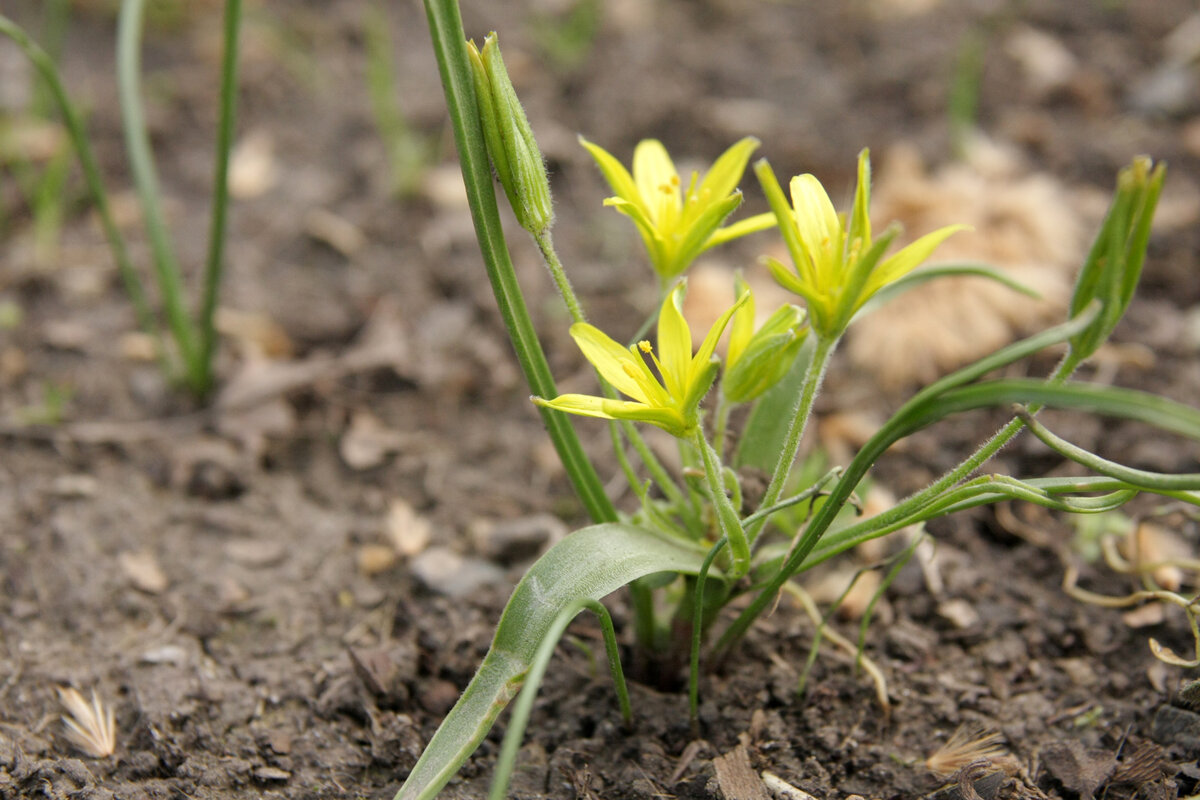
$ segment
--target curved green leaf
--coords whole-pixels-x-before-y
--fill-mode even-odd
[[[514,706],[497,761],[488,800],[504,800],[536,695],[555,649],[570,623],[584,608],[593,611],[600,619],[611,671],[617,690],[623,716],[627,725],[631,724],[632,714],[611,618],[606,608],[597,600],[581,599],[573,602],[559,612],[539,646],[526,675],[525,684]]]
[[[1075,409],[1097,414],[1142,422],[1172,433],[1200,440],[1200,410],[1147,392],[1117,387],[1075,383],[1052,385],[1038,379],[1002,379],[982,382],[954,389],[913,411],[902,424],[911,432],[954,413],[981,408],[1002,406],[1008,404],[1040,404],[1051,407]]]
[[[923,266],[886,285],[876,293],[856,312],[856,316],[864,316],[890,300],[921,284],[945,277],[977,277],[991,280],[1019,293],[1035,299],[1043,299],[1039,292],[1015,279],[998,267],[982,262],[955,262]]]
[[[428,800],[434,797],[475,750],[507,703],[520,691],[543,640],[554,631],[555,621],[564,609],[579,606],[581,600],[597,600],[638,578],[658,572],[698,574],[707,550],[681,541],[671,540],[653,532],[626,524],[610,523],[580,529],[553,547],[529,569],[514,591],[500,619],[492,645],[468,687],[442,723],[394,800]]]

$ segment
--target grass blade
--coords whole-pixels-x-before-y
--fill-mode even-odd
[[[224,35],[216,157],[208,249],[204,278],[204,289],[199,316],[200,342],[194,377],[200,392],[208,392],[212,383],[212,363],[216,340],[214,319],[223,269],[229,193],[228,188],[229,163],[234,134],[237,93],[238,43],[241,15],[241,0],[226,0],[224,16]]]
[[[139,90],[141,34],[146,0],[123,0],[118,22],[117,69],[121,113],[131,171],[137,190],[153,255],[155,271],[168,324],[186,371],[187,379],[192,382],[197,353],[196,333],[184,300],[181,272],[170,241],[168,228],[163,213],[161,195],[153,162]]]

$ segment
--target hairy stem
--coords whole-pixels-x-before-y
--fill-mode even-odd
[[[814,403],[836,344],[837,340],[818,339],[792,417],[788,430],[769,484],[760,505],[766,508],[776,504],[785,488],[803,436],[812,413]],[[756,540],[766,522],[767,517],[762,517],[747,526],[747,535],[751,544]]]

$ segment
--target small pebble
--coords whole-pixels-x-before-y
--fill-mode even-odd
[[[291,772],[274,767],[264,766],[253,769],[252,773],[253,777],[257,780],[265,782],[283,782],[289,780],[291,776]]]
[[[503,564],[509,564],[533,558],[547,545],[562,539],[567,534],[567,527],[560,519],[548,514],[537,514],[516,519],[500,521],[477,520],[470,526],[469,535],[475,549],[480,555]]]
[[[118,564],[132,585],[139,590],[154,595],[162,593],[169,586],[169,580],[159,564],[156,558],[152,553],[143,551],[122,553],[118,557]]]
[[[962,598],[954,598],[939,604],[937,611],[940,616],[947,620],[959,630],[966,630],[979,624],[980,616],[972,604]]]
[[[419,515],[409,503],[402,499],[394,499],[389,503],[385,527],[385,532],[396,552],[403,556],[410,557],[424,550],[430,543],[432,536],[432,526],[428,518]]]
[[[245,566],[256,567],[272,566],[283,561],[286,556],[286,547],[282,542],[247,539],[229,541],[225,546],[225,550],[230,559]]]
[[[56,496],[64,498],[87,498],[94,497],[98,490],[98,481],[91,475],[80,473],[57,476],[52,485],[52,491]]]
[[[154,665],[167,664],[174,666],[179,666],[187,663],[187,651],[179,645],[164,645],[144,652],[139,659],[141,663]]]
[[[358,551],[358,567],[360,572],[369,577],[381,574],[392,568],[398,561],[396,550],[389,546],[378,544],[365,544]]]
[[[474,593],[485,586],[502,582],[505,574],[496,566],[483,560],[465,557],[445,547],[435,546],[416,556],[411,563],[411,569],[414,576],[430,591],[452,597],[463,597]]]

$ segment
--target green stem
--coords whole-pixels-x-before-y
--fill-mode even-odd
[[[768,487],[761,502],[761,507],[771,507],[778,501],[785,488],[811,414],[815,400],[837,341],[833,339],[818,338],[789,427]],[[751,543],[755,542],[768,517],[762,517],[747,526],[747,534]]]
[[[550,230],[546,230],[533,236],[574,324],[586,322],[586,317],[554,246]],[[632,423],[625,421],[620,424],[620,429],[628,439],[649,471],[652,478],[671,502],[682,505],[684,496]],[[605,395],[614,399],[618,397],[616,390],[597,372],[597,376]],[[627,462],[623,458],[622,468],[631,486],[637,491],[636,480],[626,466]],[[619,442],[614,432],[614,449],[620,454]]]
[[[169,374],[173,371],[164,347],[142,284],[132,264],[125,241],[114,220],[108,200],[108,195],[78,111],[69,98],[53,59],[18,26],[0,13],[0,33],[14,41],[34,66],[47,84],[57,105],[78,158],[89,194],[98,214],[126,292],[130,299],[140,329],[153,339],[160,363],[165,372]]]
[[[460,12],[456,0],[425,0],[425,7],[460,158],[464,181],[482,255],[498,306],[528,385],[534,394],[543,397],[554,397],[558,394],[547,362],[528,313],[504,238],[474,92],[474,83],[468,59]],[[553,410],[541,409],[542,418],[567,473],[587,512],[596,521],[616,520],[616,512],[566,416]]]
[[[1024,409],[1017,411],[1019,418],[1038,439],[1067,458],[1093,470],[1101,475],[1114,478],[1136,486],[1156,491],[1167,490],[1176,491],[1180,490],[1189,491],[1200,488],[1200,473],[1165,474],[1133,468],[1102,458],[1059,437],[1046,428]]]
[[[71,11],[70,0],[46,0],[45,4],[41,37],[46,53],[56,67],[60,63]],[[53,92],[47,93],[48,87],[43,83],[36,84],[31,106],[34,115],[40,118],[48,117],[54,103]]]
[[[598,618],[604,640],[610,673],[613,678],[618,699],[619,708],[626,726],[631,726],[633,721],[632,709],[628,690],[620,658],[620,651],[610,613],[602,603],[593,600],[589,602],[587,606]]]
[[[723,536],[728,540],[732,556],[732,564],[729,574],[730,580],[736,580],[749,572],[751,555],[749,542],[737,512],[725,490],[722,470],[717,455],[705,438],[701,427],[697,425],[694,442],[702,457],[709,490]]]
[[[123,0],[118,22],[117,69],[119,99],[128,155],[153,255],[157,279],[168,324],[185,367],[187,380],[194,390],[198,390],[196,333],[184,301],[181,272],[170,242],[168,228],[164,219],[160,191],[154,166],[139,92],[140,60],[140,46],[145,0]]]
[[[580,323],[586,321],[581,305],[566,274],[563,266],[554,247],[550,230],[548,227],[540,233],[533,236],[561,296],[574,323]]]
[[[767,507],[760,507],[752,514],[743,519],[743,526],[747,527],[777,512],[815,497],[825,485],[841,474],[841,468],[837,467],[828,472],[814,483],[798,494]]]
[[[719,392],[717,404],[714,414],[714,441],[713,445],[719,457],[725,458],[725,447],[728,424],[733,405],[725,399],[723,392]]]
[[[696,578],[692,613],[693,621],[690,656],[689,683],[689,712],[694,725],[698,719],[699,691],[699,669],[700,653],[703,629],[704,593],[707,576],[715,559],[728,542],[728,537],[723,536],[709,551]]]
[[[204,390],[208,390],[212,377],[212,361],[216,343],[215,314],[223,268],[228,206],[228,169],[234,134],[237,93],[238,39],[241,16],[241,0],[226,0],[219,116],[208,252],[204,280],[204,288],[199,319],[202,334],[197,367],[203,370]]]
[[[653,590],[649,588],[638,579],[628,583],[634,614],[634,630],[635,638],[640,648],[645,652],[654,652],[660,649],[661,641],[658,622],[654,608]]]

